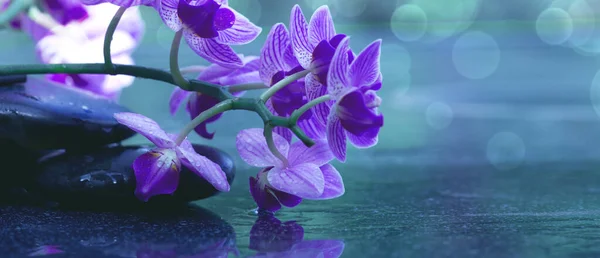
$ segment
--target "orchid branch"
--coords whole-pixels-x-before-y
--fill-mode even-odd
[[[178,136],[175,142],[179,146],[191,131],[200,124],[206,120],[214,116],[229,110],[233,109],[233,99],[228,99],[221,102],[209,109],[201,113],[195,118],[187,124]]]
[[[271,97],[278,91],[293,82],[297,80],[302,78],[311,72],[310,70],[304,70],[300,72],[298,72],[287,77],[286,77],[272,86],[260,96],[260,99],[265,102]]]
[[[274,115],[266,106],[264,102],[257,98],[236,98],[224,87],[214,84],[197,80],[186,80],[184,79],[189,88],[184,90],[198,92],[210,96],[220,101],[231,100],[231,105],[230,110],[247,110],[257,113],[264,123],[274,127],[279,126],[289,128],[305,145],[310,146],[314,145],[314,141],[307,136],[299,127],[288,118]],[[40,64],[18,65],[8,65],[0,66],[0,76],[17,75],[50,74],[111,74],[103,63],[91,63],[87,64]],[[133,65],[113,64],[114,70],[112,74],[128,75],[140,78],[150,79],[164,82],[178,86],[171,73],[163,70]]]
[[[291,122],[295,124],[301,116],[311,108],[317,105],[325,102],[331,100],[331,96],[329,95],[324,95],[322,96],[317,98],[307,103],[291,113],[290,118]]]
[[[248,83],[246,84],[240,84],[228,86],[227,89],[232,93],[240,92],[250,90],[266,89],[269,88],[269,87],[262,83]]]
[[[267,144],[268,147],[272,154],[282,161],[284,167],[287,167],[289,162],[288,161],[286,157],[276,148],[273,137],[273,126],[268,124],[265,124],[264,130],[264,134]]]
[[[170,69],[174,82],[181,88],[185,90],[189,90],[189,84],[187,80],[183,76],[179,68],[178,59],[180,43],[183,35],[183,28],[175,33],[172,43],[170,53]]]
[[[16,1],[12,1],[12,2],[4,12],[0,13],[0,25],[2,25],[8,23],[21,13],[26,10],[34,4],[34,0],[14,0]]]
[[[113,71],[114,69],[111,57],[111,41],[112,43],[114,33],[122,16],[127,9],[127,7],[119,7],[119,8],[114,15],[110,22],[105,35],[104,40],[104,44],[103,48],[104,58],[105,65],[107,70]]]

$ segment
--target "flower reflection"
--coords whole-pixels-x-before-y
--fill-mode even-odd
[[[64,253],[64,251],[60,250],[59,246],[51,245],[45,245],[34,249],[28,256],[44,256],[48,255],[59,254]]]
[[[249,248],[258,252],[253,257],[314,257],[335,258],[340,257],[344,249],[344,242],[340,240],[303,240],[304,236],[304,230],[302,226],[293,221],[282,222],[271,214],[260,214],[257,220],[250,231],[250,241]]]

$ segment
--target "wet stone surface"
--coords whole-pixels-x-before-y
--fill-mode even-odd
[[[99,207],[108,206],[112,209],[133,204],[143,204],[134,195],[136,183],[132,163],[137,157],[150,150],[150,146],[111,146],[84,153],[76,151],[58,152],[44,157],[40,163],[40,171],[36,178],[36,191],[40,194],[63,205],[74,205],[78,207],[87,206]],[[205,180],[201,178],[186,168],[182,167],[178,189],[173,195],[162,195],[151,198],[149,203],[157,204],[162,203],[167,204],[181,203],[208,198],[219,192]],[[232,158],[226,153],[218,149],[203,145],[194,145],[194,149],[200,154],[219,164],[226,174],[229,182],[233,181],[235,174],[235,167]]]
[[[198,207],[182,207],[177,209],[130,212],[90,212],[59,210],[13,206],[0,206],[0,214],[2,214],[2,227],[0,227],[0,253],[7,258],[38,256],[61,257],[227,257],[228,253],[233,251],[235,246],[235,233],[233,227],[214,213]]]
[[[119,112],[128,112],[128,109],[110,100],[83,91],[54,84],[38,79],[29,77],[25,83],[5,85],[0,84],[0,138],[10,139],[27,148],[41,150],[91,148],[121,141],[134,135],[133,131],[121,125],[113,118],[113,114]]]

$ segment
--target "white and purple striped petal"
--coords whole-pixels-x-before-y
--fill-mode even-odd
[[[312,200],[323,200],[336,198],[342,196],[345,192],[345,187],[342,178],[340,174],[335,167],[329,164],[322,165],[320,168],[323,174],[325,183],[324,188],[322,195],[316,198],[312,198]]]
[[[224,172],[220,166],[209,159],[195,152],[190,142],[186,139],[176,148],[177,154],[183,165],[208,182],[219,191],[226,192],[230,190],[230,186],[227,180],[227,178]]]
[[[349,86],[348,83],[348,78],[349,60],[348,51],[350,50],[349,45],[349,37],[345,37],[340,43],[336,50],[334,55],[331,61],[328,73],[327,80],[327,90],[330,95],[336,100],[343,95]]]
[[[381,40],[376,40],[365,48],[359,54],[351,64],[348,72],[350,85],[356,87],[369,86],[376,82],[380,75],[381,75],[380,68]]]
[[[259,167],[278,166],[282,166],[282,162],[277,157],[276,158],[268,148],[263,129],[255,128],[242,130],[236,137],[236,146],[241,158],[247,163],[252,166]],[[281,136],[273,133],[273,140],[276,147],[282,155],[287,156],[289,149],[289,144],[287,140]]]
[[[150,151],[139,156],[133,163],[133,168],[136,180],[136,185],[135,194],[137,198],[145,202],[149,200],[152,196],[164,194],[172,194],[177,188],[179,180],[180,163],[175,152],[171,149],[163,149],[159,148]]]
[[[304,15],[299,5],[296,5],[292,8],[290,20],[290,24],[291,44],[295,55],[298,61],[303,68],[308,69],[310,65],[312,58],[312,54],[314,46],[310,44],[309,40],[308,29],[308,24]]]
[[[307,147],[303,142],[299,141],[296,142],[291,145],[288,156],[289,156],[289,165],[293,166],[305,163],[310,163],[319,166],[326,164],[335,158],[334,157],[326,141],[322,140],[317,140],[313,146]]]
[[[229,45],[220,44],[216,40],[212,39],[208,39],[199,37],[189,30],[184,30],[184,36],[186,41],[192,50],[200,56],[209,61],[227,68],[239,68],[243,66],[243,63],[241,59],[234,51]]]
[[[305,76],[305,86],[307,101],[309,102],[327,94],[327,87],[319,82],[315,75],[310,73]],[[314,106],[311,110],[313,112],[313,116],[316,117],[317,121],[321,123],[322,125],[326,125],[327,118],[330,112],[332,103],[334,101],[329,101],[327,102],[318,104]]]
[[[323,174],[317,165],[310,163],[304,163],[287,168],[275,167],[271,169],[267,175],[268,182],[274,189],[303,198],[313,198],[318,197],[323,193],[324,185],[324,179]]]
[[[327,140],[330,148],[334,156],[341,162],[345,162],[346,158],[346,150],[347,146],[345,133],[338,117],[332,114],[328,117],[327,130]]]
[[[125,112],[120,113],[115,113],[114,116],[117,121],[122,124],[128,127],[134,131],[141,134],[153,143],[160,148],[171,148],[175,146],[175,143],[169,135],[164,131],[160,127],[156,122],[149,118],[140,114]]]
[[[314,115],[307,119],[300,119],[297,123],[299,127],[303,130],[308,137],[314,140],[317,140],[326,139],[326,125],[319,121],[317,119]]]
[[[324,5],[318,8],[313,14],[310,21],[308,31],[308,36],[309,44],[314,46],[318,45],[322,41],[328,41],[334,37],[336,33],[332,17],[330,12],[328,6]]]
[[[230,11],[234,14],[235,18],[232,26],[226,29],[218,31],[218,35],[215,39],[218,43],[230,45],[240,45],[247,44],[251,42],[261,33],[262,29],[251,22],[244,16],[233,9],[222,5],[221,9],[226,9]],[[217,19],[218,17],[214,18]]]
[[[177,11],[179,2],[179,0],[158,0],[159,4],[156,8],[165,25],[174,31],[178,31],[181,30],[183,25]]]
[[[259,72],[262,80],[265,84],[272,85],[273,83],[272,79],[275,74],[282,71],[288,70],[285,57],[286,50],[289,49],[290,43],[289,34],[284,24],[278,23],[272,27],[261,50],[260,61],[260,68]]]

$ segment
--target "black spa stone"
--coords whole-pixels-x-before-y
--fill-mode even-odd
[[[40,164],[41,168],[37,180],[35,189],[42,195],[49,199],[64,205],[81,207],[85,206],[117,208],[118,206],[164,204],[178,204],[207,198],[219,193],[212,185],[183,166],[181,171],[178,189],[173,195],[161,195],[152,197],[148,203],[143,203],[134,196],[134,192],[136,184],[132,163],[136,158],[151,149],[146,146],[109,146],[90,152],[83,153],[75,151],[69,151],[45,158]],[[233,160],[227,153],[212,147],[201,145],[194,145],[194,149],[200,154],[219,164],[227,176],[229,183],[233,181],[235,174],[235,168]]]
[[[84,148],[89,148],[119,142],[136,134],[126,127],[119,124],[113,117],[114,113],[121,112],[128,112],[129,110],[113,101],[84,91],[55,84],[39,79],[29,77],[25,83],[13,78],[14,84],[0,84],[0,138],[12,140],[20,145],[31,149],[42,150]]]

